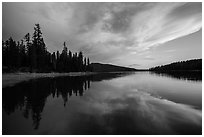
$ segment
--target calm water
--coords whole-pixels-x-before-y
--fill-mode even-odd
[[[201,134],[202,126],[202,84],[201,77],[189,77],[176,76],[168,74],[157,74],[149,72],[137,72],[133,73],[118,73],[100,74],[88,76],[49,78],[28,81],[18,84],[13,87],[4,88],[2,95],[3,100],[2,125],[3,134]]]

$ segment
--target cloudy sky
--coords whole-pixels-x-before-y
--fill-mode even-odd
[[[42,30],[44,39],[48,49],[51,52],[59,50],[60,52],[63,46],[63,42],[66,41],[69,49],[73,51],[83,51],[85,56],[90,57],[91,62],[109,63],[113,64],[138,68],[147,68],[176,61],[202,57],[202,3],[195,3],[120,3],[49,3],[5,3],[4,1],[2,9],[2,24],[3,40],[7,39],[11,36],[16,40],[22,39],[26,33],[33,33],[33,28],[35,23],[40,23]]]

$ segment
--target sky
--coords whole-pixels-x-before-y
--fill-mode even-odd
[[[21,40],[28,32],[33,35],[33,30],[34,24],[39,23],[42,31],[44,40],[46,44],[48,51],[52,52],[61,51],[63,47],[63,42],[65,41],[68,47],[68,49],[74,52],[83,51],[85,57],[89,57],[91,62],[95,62],[106,63],[135,68],[144,69],[177,61],[192,59],[197,58],[202,58],[202,2],[184,3],[171,3],[167,2],[161,3],[141,3],[137,2],[131,3],[119,3],[115,2],[101,3],[97,2],[81,3],[62,2],[58,3],[39,2],[41,3],[22,3],[3,2],[2,7],[2,39],[5,40],[11,36],[14,40]]]

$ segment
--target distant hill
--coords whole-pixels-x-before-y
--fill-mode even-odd
[[[194,60],[190,60],[184,61],[176,62],[169,64],[155,67],[148,69],[151,71],[184,71],[197,70],[201,71],[202,69],[202,59],[192,59]]]
[[[112,72],[127,71],[137,71],[137,69],[125,67],[119,66],[108,64],[95,63],[91,63],[90,65],[92,69],[93,72]]]

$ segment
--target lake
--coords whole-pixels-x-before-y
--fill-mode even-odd
[[[2,92],[2,134],[65,134],[84,135],[88,134],[103,135],[118,135],[116,134],[124,135],[129,134],[133,135],[148,134],[152,135],[159,134],[202,134],[202,78],[201,74],[197,75],[192,75],[182,76],[170,74],[164,74],[149,72],[127,72],[123,73],[108,73],[94,74],[86,76],[72,76],[52,78],[42,78],[16,84],[15,86],[3,88]]]

